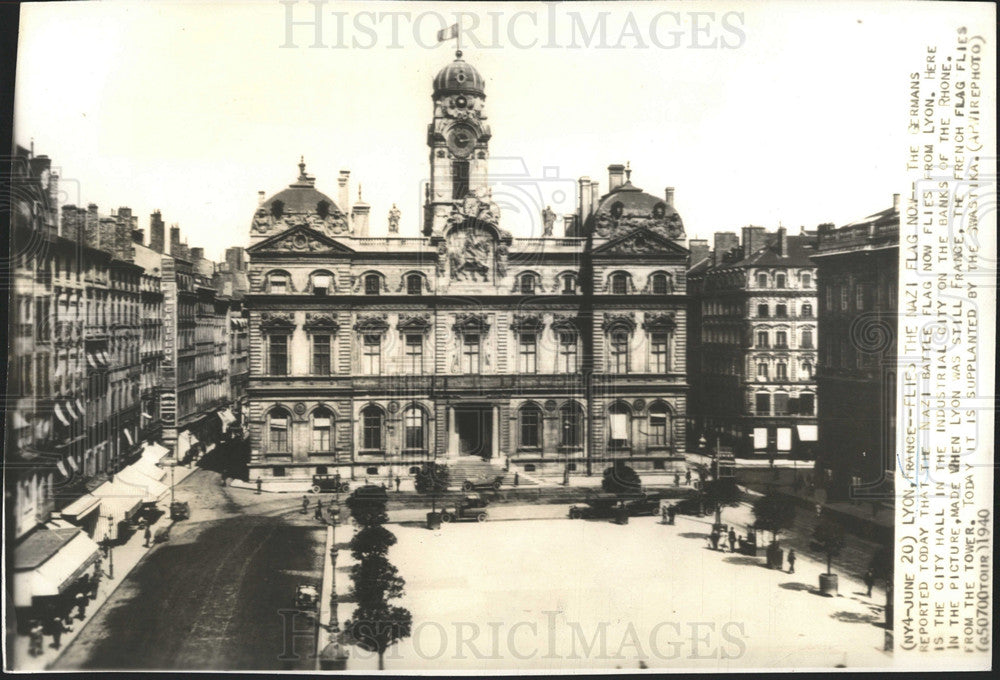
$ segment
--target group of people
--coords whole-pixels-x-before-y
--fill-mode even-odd
[[[692,477],[691,471],[689,467],[685,472],[685,484],[690,486]],[[674,476],[674,486],[680,486],[680,482],[681,478],[680,472],[675,471]]]
[[[98,597],[98,589],[103,575],[102,560],[98,559],[93,574],[86,574],[78,582],[72,593],[68,594],[68,601],[63,601],[64,609],[63,613],[54,613],[32,620],[29,627],[29,654],[35,658],[44,654],[44,639],[46,635],[52,637],[51,649],[60,649],[63,634],[72,632],[74,619],[81,621],[85,618],[89,604]]]

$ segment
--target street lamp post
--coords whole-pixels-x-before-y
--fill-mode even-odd
[[[113,552],[112,541],[110,537],[110,530],[113,524],[114,516],[110,514],[107,516],[108,524],[108,534],[105,538],[107,547],[108,561],[108,579],[114,579],[113,556]]]

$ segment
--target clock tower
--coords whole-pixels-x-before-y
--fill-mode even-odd
[[[488,143],[491,135],[484,109],[485,99],[484,81],[479,72],[463,60],[461,51],[457,51],[455,60],[440,71],[434,79],[432,97],[434,108],[433,120],[428,127],[427,142],[430,154],[430,181],[426,188],[425,205],[424,235],[440,234],[455,204],[471,193],[483,195],[487,190]]]

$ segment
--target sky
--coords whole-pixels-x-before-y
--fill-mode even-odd
[[[372,235],[385,234],[387,213],[394,202],[402,212],[400,235],[417,236],[428,164],[426,129],[432,115],[431,80],[453,57],[455,40],[436,44],[436,30],[458,21],[471,32],[461,38],[465,59],[484,75],[492,135],[490,170],[504,226],[518,237],[540,234],[540,210],[550,204],[559,215],[575,208],[575,179],[587,175],[607,191],[607,165],[629,162],[634,184],[657,196],[670,185],[690,239],[752,225],[811,229],[821,222],[843,224],[891,206],[892,193],[904,192],[908,74],[923,63],[925,44],[953,35],[950,3],[839,2],[701,3],[474,3],[336,3],[272,0],[248,3],[132,2],[39,3],[22,5],[15,101],[15,142],[50,156],[60,173],[63,204],[97,203],[102,214],[128,205],[148,232],[148,214],[158,208],[168,224],[178,223],[186,240],[217,260],[229,245],[246,245],[258,191],[275,194],[296,179],[300,155],[320,189],[337,200],[337,172],[350,169],[352,201],[359,191],[372,208]]]

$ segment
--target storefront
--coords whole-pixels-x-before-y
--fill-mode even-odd
[[[101,498],[101,508],[94,535],[94,540],[98,542],[104,541],[117,542],[127,537],[141,509],[147,493],[145,489],[131,485],[116,477],[114,481],[105,483],[93,491],[94,496]]]
[[[14,563],[14,607],[19,611],[18,620],[19,624],[35,617],[50,617],[60,615],[69,609],[76,586],[88,575],[99,558],[100,549],[96,542],[79,529],[49,529],[42,527],[30,534],[15,548]]]
[[[101,499],[91,494],[87,493],[78,498],[60,511],[60,515],[68,521],[80,527],[88,536],[93,537],[95,532],[101,505]]]

